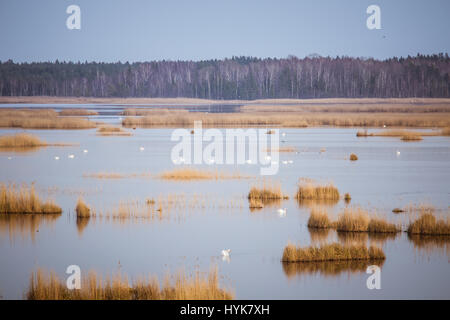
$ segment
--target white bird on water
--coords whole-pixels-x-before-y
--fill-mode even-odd
[[[287,163],[288,165],[288,161],[285,160],[281,162],[286,165]]]
[[[54,158],[55,160],[59,160],[60,159],[59,156],[55,156]]]
[[[89,150],[85,149],[84,148],[83,153],[88,153],[88,151]]]
[[[286,135],[286,133],[283,132],[282,135],[284,138]]]
[[[285,208],[281,209],[283,208],[281,208],[277,210],[277,214],[278,213],[280,217],[282,217],[286,216],[286,213],[287,209]]]
[[[248,164],[251,164],[253,162],[251,161],[253,160],[250,159],[246,160],[247,165]]]
[[[143,146],[142,145],[139,149],[140,151],[144,151],[145,150]]]
[[[13,157],[8,157],[8,160],[11,160],[12,158]]]
[[[73,159],[74,159],[75,156],[72,154],[71,153],[68,157],[68,158]]]
[[[288,163],[291,164],[293,163],[293,160],[288,160]]]
[[[396,154],[399,155],[400,155],[400,151],[397,151]]]
[[[229,257],[231,252],[231,249],[225,249],[221,251],[222,256],[225,257]]]
[[[265,160],[270,161],[271,160],[271,156],[267,156],[266,155]]]

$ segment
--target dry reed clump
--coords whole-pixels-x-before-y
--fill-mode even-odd
[[[450,222],[447,218],[447,221],[440,219],[438,220],[433,214],[429,213],[424,213],[416,220],[409,224],[407,231],[410,234],[435,235],[450,235]]]
[[[251,198],[250,200],[249,198],[249,208],[252,209],[260,209],[264,207],[262,200],[258,199]]]
[[[96,111],[84,109],[67,109],[59,112],[59,115],[62,116],[90,116],[96,115],[100,114]]]
[[[450,136],[450,127],[446,127],[446,128],[441,129],[441,135],[444,136]]]
[[[402,213],[406,211],[400,208],[395,208],[391,211],[394,213]]]
[[[299,184],[297,192],[296,197],[299,201],[304,200],[333,200],[338,201],[340,196],[338,189],[334,185],[330,183],[325,185],[320,185],[310,182],[306,182],[308,183],[303,183]]]
[[[132,134],[131,133],[125,130],[120,127],[116,127],[107,125],[103,125],[97,129],[97,134],[104,136],[109,136],[113,135],[118,136],[129,136]]]
[[[368,228],[368,232],[371,233],[397,233],[401,231],[401,229],[396,225],[388,222],[380,218],[372,218],[369,223]]]
[[[357,161],[358,159],[357,155],[353,153],[351,153],[349,158],[351,162],[352,161]]]
[[[0,188],[0,214],[58,214],[62,213],[62,209],[51,201],[43,202],[36,193],[33,185],[30,187],[24,186],[17,188],[14,184],[10,184],[7,186],[1,183]]]
[[[151,174],[149,172],[135,173],[127,173],[107,172],[99,172],[97,173],[84,173],[83,176],[85,178],[106,179],[118,179],[137,178],[150,178]]]
[[[344,198],[345,202],[347,202],[347,203],[351,201],[351,195],[349,193],[345,193]]]
[[[247,197],[249,201],[254,200],[258,200],[264,203],[268,203],[274,201],[290,198],[288,196],[284,195],[281,189],[281,185],[277,184],[272,184],[266,181],[261,185],[257,186],[253,186],[250,190]]]
[[[54,272],[46,272],[41,269],[39,269],[31,275],[29,286],[24,295],[26,299],[31,300],[229,300],[234,299],[234,294],[232,290],[220,288],[217,268],[212,268],[207,275],[198,271],[193,275],[187,275],[183,270],[173,275],[167,274],[163,281],[162,287],[155,276],[142,277],[131,283],[128,281],[128,277],[119,273],[112,277],[103,278],[94,272],[90,272],[86,278],[82,280],[81,289],[77,290],[69,290],[66,285],[65,281],[60,280]]]
[[[308,220],[307,226],[310,228],[315,228],[324,229],[331,228],[333,225],[330,219],[326,210],[324,209],[313,208],[311,211],[310,216]]]
[[[353,232],[367,232],[368,230],[370,219],[367,211],[363,210],[359,208],[355,209],[349,208],[344,210],[344,212],[340,214],[336,223],[336,231]]]
[[[159,175],[160,178],[166,180],[178,180],[182,181],[197,180],[209,180],[232,179],[244,179],[249,177],[242,175],[238,173],[228,174],[223,172],[208,170],[203,170],[192,168],[185,167],[187,168],[179,168],[164,172]]]
[[[80,197],[77,202],[76,209],[75,209],[77,216],[77,218],[89,218],[91,215],[91,210],[81,197]]]
[[[0,148],[34,148],[46,146],[48,145],[46,142],[41,140],[36,136],[26,133],[18,133],[13,135],[7,135],[0,137]]]
[[[34,129],[88,129],[97,127],[95,123],[83,118],[72,117],[68,118],[62,118],[58,117],[58,113],[53,110],[45,109],[32,110],[16,109],[0,109],[0,127]]]
[[[339,232],[358,232],[381,233],[396,233],[402,230],[396,225],[388,222],[381,218],[370,218],[368,212],[360,208],[346,208],[342,214],[340,214],[338,219],[335,224],[336,230]]]
[[[182,109],[178,109],[158,108],[126,108],[121,114],[121,115],[128,116],[149,116],[162,115],[177,114],[181,114],[189,112],[188,110]]]
[[[368,248],[364,245],[350,245],[344,246],[338,243],[328,244],[324,244],[318,247],[313,246],[304,248],[295,246],[294,244],[289,243],[284,249],[282,258],[282,262],[304,262],[327,261],[359,260],[385,260],[385,255],[383,250],[375,246],[371,246]]]

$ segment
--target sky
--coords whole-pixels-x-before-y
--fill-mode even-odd
[[[281,58],[293,55],[301,58],[311,54],[319,54],[323,56],[342,56],[384,58],[421,54],[448,53],[450,48],[450,1],[444,0],[221,0],[0,0],[0,61],[11,59],[16,62],[49,61],[76,61],[126,62],[164,60],[193,60],[220,59],[235,56],[274,57]],[[381,8],[381,30],[369,30],[366,25],[368,16],[366,8],[373,3]],[[69,15],[65,12],[69,5],[79,5],[81,12],[81,30],[69,30],[65,24]]]

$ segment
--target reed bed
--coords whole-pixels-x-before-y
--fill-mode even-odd
[[[234,179],[245,179],[249,176],[244,176],[237,172],[230,174],[224,172],[209,170],[203,170],[192,168],[184,167],[186,168],[178,168],[168,171],[163,172],[158,176],[162,179],[167,180],[181,181],[198,180],[211,180]]]
[[[125,116],[151,116],[160,115],[179,114],[187,113],[190,111],[183,109],[178,109],[158,108],[126,108],[121,114]]]
[[[44,141],[43,141],[38,137],[34,135],[26,133],[16,133],[18,134],[1,136],[0,139],[0,148],[36,148],[45,146],[49,145]]]
[[[430,235],[450,235],[450,222],[448,218],[446,220],[442,219],[438,219],[431,213],[424,213],[417,219],[409,224],[407,231],[409,234]]]
[[[111,126],[107,125],[103,125],[97,129],[97,133],[98,135],[107,136],[128,136],[132,135],[131,133],[127,131],[120,127]]]
[[[294,113],[272,112],[230,113],[204,113],[200,112],[190,113],[175,113],[138,117],[128,117],[122,120],[123,127],[150,127],[154,126],[159,127],[173,126],[192,127],[195,121],[202,121],[202,126],[217,127],[230,127],[273,126],[298,128],[324,126],[347,127],[382,127],[386,126],[393,127],[450,127],[450,120],[447,113],[425,113],[421,114],[389,113],[334,113],[318,113],[304,112]]]
[[[328,229],[333,227],[333,224],[326,210],[324,209],[313,208],[311,211],[310,216],[306,225],[310,228]]]
[[[58,113],[53,110],[43,109],[34,110],[18,109],[0,109],[0,127],[32,129],[88,129],[97,127],[95,123],[83,118],[74,117],[62,118],[58,117]]]
[[[92,116],[100,114],[96,111],[84,109],[66,109],[59,112],[60,117],[61,116]]]
[[[127,173],[107,172],[99,172],[97,173],[84,173],[83,176],[84,178],[105,179],[118,179],[137,178],[150,178],[151,174],[146,172],[138,173]]]
[[[352,208],[346,208],[339,216],[336,222],[336,231],[353,232],[367,232],[369,227],[370,219],[367,211],[359,208],[356,209]]]
[[[385,260],[385,255],[382,249],[374,246],[368,248],[364,245],[352,245],[344,246],[338,243],[328,244],[324,244],[317,247],[312,246],[303,248],[295,246],[294,244],[289,243],[284,249],[282,258],[282,262],[308,262],[331,261],[362,260]]]
[[[82,198],[80,197],[77,202],[76,208],[75,209],[77,217],[78,218],[90,218],[91,216],[91,210],[88,205],[84,202]]]
[[[300,183],[297,190],[296,197],[299,201],[304,200],[339,200],[340,195],[338,190],[332,183],[321,185],[311,182],[305,183]]]
[[[4,184],[0,184],[0,214],[58,214],[62,213],[62,209],[53,202],[51,201],[42,201],[36,192],[33,184],[29,187],[25,185],[18,187],[13,184],[6,185]]]
[[[111,277],[107,277],[104,279],[95,272],[89,272],[88,276],[82,280],[81,289],[77,290],[68,290],[65,281],[60,280],[54,272],[49,272],[39,269],[31,275],[28,289],[26,290],[25,295],[26,299],[31,300],[230,300],[234,299],[234,292],[229,289],[224,289],[219,286],[219,277],[217,267],[212,269],[206,274],[197,271],[190,276],[183,271],[173,274],[167,274],[163,280],[161,286],[156,276],[141,277],[130,283],[127,276],[119,273]]]
[[[280,184],[274,183],[268,181],[264,181],[258,185],[252,186],[250,190],[247,197],[249,201],[255,200],[256,201],[260,201],[267,204],[273,201],[283,200],[284,199],[288,199],[289,197],[283,193]]]

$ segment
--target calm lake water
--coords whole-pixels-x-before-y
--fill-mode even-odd
[[[161,180],[153,176],[177,166],[170,161],[170,152],[175,143],[169,140],[173,129],[136,129],[130,137],[98,136],[94,130],[26,130],[51,143],[61,142],[80,144],[75,146],[42,148],[27,152],[0,152],[0,182],[35,183],[37,191],[45,198],[54,199],[63,209],[63,214],[56,217],[0,217],[0,295],[6,299],[22,298],[28,285],[31,272],[39,267],[54,271],[63,279],[68,265],[77,264],[83,272],[94,270],[105,275],[120,271],[132,277],[153,274],[161,279],[167,271],[176,271],[180,269],[208,271],[211,266],[218,265],[221,284],[233,288],[238,299],[333,299],[450,298],[450,251],[448,238],[409,239],[405,232],[389,238],[371,237],[364,234],[351,237],[331,231],[327,234],[308,230],[306,225],[310,210],[309,204],[299,205],[293,197],[299,178],[309,178],[318,181],[332,181],[342,194],[349,192],[352,197],[350,206],[360,206],[406,227],[409,215],[391,213],[392,208],[423,204],[433,205],[438,215],[447,216],[450,204],[450,139],[446,137],[424,137],[423,141],[406,143],[397,138],[374,137],[360,138],[355,137],[357,129],[326,128],[282,129],[286,134],[282,146],[297,147],[298,153],[280,153],[280,172],[269,179],[281,183],[282,189],[292,198],[256,211],[250,211],[246,197],[250,187],[260,182],[259,166],[246,164],[238,166],[202,165],[197,167],[251,175],[250,179],[240,179],[179,182]],[[305,246],[325,242],[354,242],[375,243],[383,247],[387,257],[381,268],[381,290],[367,290],[366,264],[314,264],[298,268],[294,265],[284,266],[280,261],[283,249],[289,241]],[[147,197],[166,202],[162,214],[153,218],[126,219],[122,220],[92,218],[84,222],[77,221],[74,211],[79,196],[99,211],[110,211],[121,203],[137,202],[144,208]],[[84,175],[100,172],[115,172],[129,175],[123,179],[95,179]],[[342,200],[327,207],[335,215],[347,205]],[[232,250],[230,261],[223,261],[220,252],[228,247]],[[12,129],[0,129],[0,135],[23,131]],[[359,161],[350,162],[347,157],[353,152],[358,155]],[[286,216],[280,217],[277,212],[278,208],[287,208]],[[282,160],[293,160],[292,164],[282,165]]]

